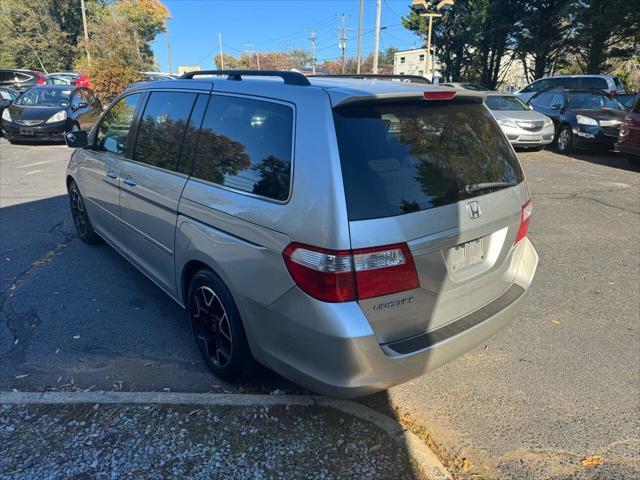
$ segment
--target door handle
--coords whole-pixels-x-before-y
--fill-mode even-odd
[[[113,179],[116,179],[118,176],[117,172],[113,170],[109,170],[108,172],[107,170],[106,176]]]
[[[128,176],[124,179],[124,183],[130,186],[136,186],[137,184],[137,183],[134,179],[129,176]]]

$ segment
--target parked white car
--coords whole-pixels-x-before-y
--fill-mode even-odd
[[[540,150],[553,141],[555,131],[553,121],[545,115],[533,110],[519,99],[513,95],[494,93],[489,93],[486,98],[485,103],[490,110],[497,122],[511,144],[515,147]]]
[[[614,96],[625,91],[623,86],[617,77],[609,75],[557,75],[559,76],[548,77],[536,80],[514,94],[524,102],[528,102],[533,95],[539,91],[557,87],[561,87],[569,89],[595,89],[602,90]]]

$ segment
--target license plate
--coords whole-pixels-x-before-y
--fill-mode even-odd
[[[453,271],[457,271],[465,267],[479,263],[484,259],[483,244],[483,239],[479,238],[459,245],[449,250],[448,264],[452,272]]]
[[[34,135],[34,129],[32,128],[20,128],[20,135],[23,135],[30,136]]]

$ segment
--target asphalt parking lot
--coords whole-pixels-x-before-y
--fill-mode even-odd
[[[640,477],[640,172],[615,153],[598,153],[564,156],[548,151],[520,154],[535,202],[530,234],[540,254],[540,264],[530,300],[522,315],[485,345],[431,374],[362,401],[384,410],[397,409],[417,425],[424,425],[444,457],[455,462],[461,475],[489,478],[624,479]],[[184,316],[177,305],[107,245],[87,246],[76,239],[67,204],[63,173],[71,150],[59,145],[10,145],[0,138],[0,389],[38,390],[75,389],[208,392],[301,390],[269,371],[250,385],[228,386],[211,375],[200,358]],[[580,461],[590,455],[599,455],[603,464],[587,468]]]

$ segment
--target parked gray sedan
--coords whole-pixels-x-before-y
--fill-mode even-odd
[[[552,120],[544,114],[534,111],[516,96],[496,93],[488,93],[485,102],[511,144],[516,147],[540,150],[553,141],[555,132]]]
[[[310,79],[293,72],[204,71],[187,74],[182,79],[138,84],[125,91],[111,106],[88,137],[84,131],[67,135],[68,145],[77,147],[66,172],[72,215],[80,238],[90,244],[103,238],[185,308],[197,343],[208,366],[221,378],[235,381],[248,375],[255,360],[318,392],[347,397],[369,394],[417,377],[474,348],[509,322],[523,308],[539,259],[527,235],[532,208],[528,186],[517,158],[478,93],[381,80],[322,77]]]

